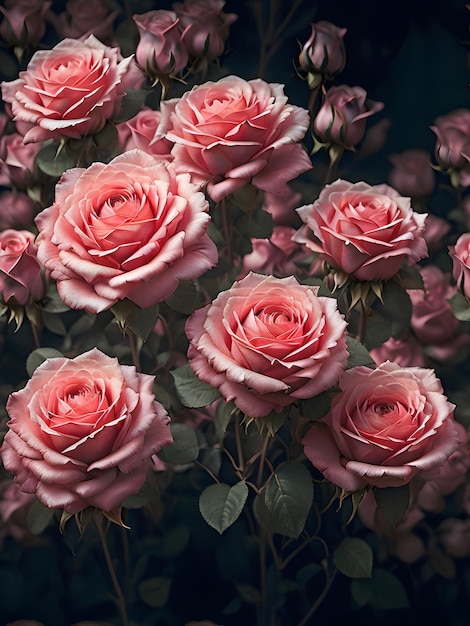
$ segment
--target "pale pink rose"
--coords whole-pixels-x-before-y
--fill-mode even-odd
[[[25,230],[8,229],[0,232],[0,302],[4,304],[23,305],[39,301],[45,295],[45,286],[41,274],[42,269],[37,257],[37,252],[34,240],[34,234]]]
[[[415,366],[424,367],[426,363],[426,359],[421,346],[411,335],[404,338],[398,338],[390,337],[387,341],[380,345],[369,350],[369,354],[374,360],[376,364],[389,360],[403,367]]]
[[[470,232],[459,235],[455,245],[449,247],[449,253],[453,263],[453,276],[458,289],[463,293],[468,300],[470,300]]]
[[[385,558],[391,554],[405,563],[414,563],[426,554],[426,546],[420,537],[411,531],[424,519],[425,515],[418,507],[412,507],[408,509],[403,517],[395,524],[386,518],[378,507],[374,495],[373,491],[368,491],[361,500],[357,513],[362,523],[376,534],[383,544],[383,549],[386,553]]]
[[[0,36],[6,41],[11,44],[17,45],[32,44],[38,44],[44,35],[46,28],[45,17],[52,3],[52,0],[5,0],[4,6],[0,6],[0,12],[4,15],[0,27]]]
[[[8,229],[16,229],[20,230],[27,229],[33,225],[34,218],[38,211],[38,205],[25,193],[5,190],[0,193],[0,231]]]
[[[354,147],[363,139],[366,128],[367,118],[383,109],[383,103],[370,100],[367,96],[367,92],[359,86],[337,85],[323,91],[323,97],[322,104],[313,121],[313,129],[319,140],[324,143],[342,146],[349,149]]]
[[[187,320],[185,330],[190,342],[188,353],[189,363],[198,377],[218,389],[227,401],[233,400],[236,406],[250,417],[264,417],[274,410],[278,412],[297,400],[310,398],[333,386],[337,381],[347,361],[345,337],[346,322],[337,309],[336,300],[317,296],[317,288],[299,284],[294,277],[280,278],[251,273],[243,279],[234,283],[229,290],[221,292],[212,303],[194,312]]]
[[[72,359],[61,357],[48,359],[38,367],[24,388],[10,395],[6,407],[10,420],[7,424],[9,428],[0,451],[5,468],[12,473],[23,492],[35,494],[44,505],[76,513],[89,506],[108,511],[121,504],[128,497],[138,492],[144,483],[149,469],[151,456],[173,440],[168,426],[170,420],[163,406],[156,401],[152,389],[155,377],[140,373],[132,366],[121,366],[118,361],[95,348]]]
[[[117,125],[119,140],[123,152],[132,149],[139,149],[160,158],[172,159],[170,154],[173,143],[169,141],[164,137],[156,141],[153,140],[161,119],[161,112],[145,105],[134,117]]]
[[[18,133],[10,133],[2,136],[0,140],[0,184],[6,186],[14,186],[24,189],[31,186],[37,178],[37,169],[35,165],[35,158],[41,146],[40,144],[25,144],[22,135]]]
[[[301,67],[305,72],[326,74],[327,76],[332,77],[343,70],[346,60],[346,53],[343,39],[347,31],[347,28],[341,28],[327,21],[323,20],[315,23],[311,23],[311,35],[307,41],[303,46],[299,56],[299,63]]]
[[[139,33],[139,41],[136,48],[135,57],[138,64],[150,77],[154,79],[160,76],[166,76],[175,75],[187,66],[188,58],[188,52],[182,40],[176,12],[162,9],[152,11],[142,14],[136,14],[132,16]]]
[[[435,215],[428,213],[425,224],[424,237],[429,250],[432,251],[436,251],[441,248],[446,235],[451,231],[451,223],[448,221]]]
[[[437,265],[428,265],[419,269],[425,289],[411,289],[407,291],[412,303],[412,309],[411,326],[418,339],[426,345],[449,343],[454,337],[460,323],[455,316],[448,301],[457,289],[450,285],[448,276],[444,274]]]
[[[70,307],[96,313],[109,308],[125,297],[144,309],[164,300],[175,292],[180,280],[196,279],[217,263],[217,248],[206,233],[209,220],[208,203],[203,193],[191,182],[189,174],[177,174],[167,161],[158,160],[142,151],[133,150],[119,155],[108,164],[95,162],[88,168],[75,168],[64,173],[56,187],[56,195],[53,205],[39,213],[35,220],[39,231],[37,239],[38,257],[56,282],[60,297]]]
[[[434,153],[437,162],[442,168],[446,169],[450,168],[460,170],[466,166],[470,157],[470,109],[463,108],[452,111],[448,114],[437,117],[430,128],[436,134],[436,141]]]
[[[111,8],[110,3],[103,0],[93,0],[93,2],[83,2],[83,0],[68,0],[65,6],[65,11],[61,12],[53,22],[55,28],[62,39],[70,38],[77,39],[93,35],[102,42],[108,42],[112,40],[114,33],[114,21],[121,12],[120,8]]]
[[[284,191],[285,183],[312,167],[309,156],[299,143],[304,136],[309,125],[309,115],[307,110],[288,104],[283,85],[267,83],[260,79],[247,81],[237,76],[228,76],[216,82],[209,82],[195,87],[181,96],[161,103],[162,121],[156,137],[164,136],[175,143],[172,152],[177,170],[181,172],[190,172],[195,182],[207,185],[207,192],[216,203],[246,184],[275,193]]]
[[[441,512],[445,506],[445,497],[455,492],[458,487],[463,483],[470,468],[470,449],[468,438],[467,430],[460,422],[455,422],[461,442],[456,450],[446,461],[442,466],[421,473],[420,478],[424,483],[419,492],[417,498],[417,505],[422,509],[429,512]]]
[[[437,532],[439,541],[448,555],[454,558],[465,558],[470,556],[470,518],[460,519],[453,517],[448,517],[440,523]]]
[[[387,360],[375,369],[359,366],[345,371],[339,382],[340,392],[333,398],[330,411],[325,417],[313,424],[303,439],[304,451],[308,459],[329,481],[347,491],[357,491],[370,485],[378,487],[396,487],[406,484],[421,471],[441,466],[461,443],[460,434],[453,417],[454,405],[447,401],[440,382],[433,370],[415,367],[404,368]]]
[[[123,59],[118,48],[107,47],[92,35],[84,41],[72,39],[64,39],[51,49],[36,51],[25,70],[20,72],[18,79],[1,83],[3,99],[11,105],[14,122],[22,122],[24,129],[28,129],[24,136],[25,143],[36,142],[63,137],[80,138],[86,135],[100,131],[104,126],[107,120],[120,111],[124,88],[121,84],[133,57]]]
[[[384,280],[392,278],[399,270],[404,260],[410,266],[428,255],[424,234],[426,214],[418,214],[412,210],[409,198],[401,197],[397,191],[385,184],[372,186],[364,182],[353,183],[339,179],[323,188],[316,202],[296,209],[305,225],[296,232],[294,240],[307,246],[310,250],[320,253],[321,258],[333,268],[349,274],[357,280],[365,281]]]
[[[427,198],[432,194],[435,184],[435,173],[431,166],[431,158],[427,151],[420,149],[410,149],[399,153],[391,154],[390,159],[393,166],[388,176],[388,181],[392,187],[396,189],[401,195],[420,198]]]
[[[272,193],[268,191],[264,191],[263,204],[263,209],[270,214],[273,218],[275,225],[292,226],[297,222],[298,216],[295,210],[298,207],[302,197],[302,193],[294,191],[289,185],[285,185],[283,189],[278,193]]]
[[[222,10],[225,4],[225,0],[184,0],[184,2],[175,2],[172,6],[179,19],[179,25],[182,31],[182,40],[192,58],[205,57],[208,61],[212,61],[221,56],[224,50],[229,34],[231,25],[239,17],[233,13],[228,14]]]

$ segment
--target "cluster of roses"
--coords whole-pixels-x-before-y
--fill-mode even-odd
[[[160,112],[144,106],[132,119],[116,123],[120,154],[107,161],[69,167],[55,184],[53,203],[39,210],[34,220],[37,231],[8,228],[0,233],[0,289],[3,306],[18,317],[23,307],[34,308],[52,284],[69,308],[99,314],[125,301],[144,310],[172,297],[181,281],[196,281],[217,265],[221,252],[208,232],[212,217],[247,188],[264,194],[265,207],[273,207],[273,197],[294,198],[286,183],[311,170],[311,159],[301,143],[310,126],[335,160],[339,153],[331,148],[350,149],[363,138],[366,118],[382,107],[367,102],[363,91],[331,87],[318,112],[289,104],[282,85],[231,76],[197,85],[177,98],[161,101]],[[468,458],[467,432],[453,419],[454,405],[447,400],[440,382],[431,369],[380,358],[376,369],[361,365],[348,369],[348,323],[336,299],[294,276],[292,256],[288,274],[266,273],[267,262],[246,257],[237,269],[241,277],[187,317],[184,329],[188,340],[187,358],[193,372],[251,420],[266,418],[329,391],[332,406],[324,418],[310,422],[301,440],[306,456],[326,478],[346,492],[412,484],[422,486],[458,454]],[[39,366],[23,389],[11,394],[8,401],[9,429],[1,449],[2,461],[25,493],[35,494],[46,506],[77,513],[90,506],[109,512],[142,487],[153,455],[172,441],[167,410],[152,394],[154,378],[94,348],[72,358],[52,357]],[[134,60],[92,35],[77,39],[65,38],[50,50],[37,51],[17,79],[1,83],[3,98],[15,132],[3,136],[9,147],[1,166],[15,172],[11,134],[24,148],[97,136],[110,120],[118,119],[128,88],[148,75],[152,80],[176,74],[188,64],[186,54],[214,59],[222,53],[234,15],[222,13],[222,0],[187,0],[174,5],[175,12],[157,11],[134,17],[141,37]],[[408,195],[386,184],[373,186],[340,179],[324,186],[315,202],[298,207],[287,224],[273,214],[274,225],[292,229],[274,232],[279,236],[277,249],[312,263],[307,275],[325,274],[332,289],[349,288],[353,296],[351,308],[359,303],[367,309],[371,291],[380,290],[403,269],[427,257],[426,214],[410,208],[417,187],[408,166],[407,180],[397,183]],[[343,29],[323,23],[312,26],[312,35],[299,56],[313,91],[343,68]],[[470,111],[460,111],[436,121],[436,158],[440,167],[465,186],[470,152]],[[470,234],[466,234],[452,248],[456,284],[470,301]],[[7,26],[14,31],[14,22],[5,11]],[[200,24],[189,17],[211,15]],[[294,215],[303,225],[294,229]],[[219,27],[207,32],[216,19]]]

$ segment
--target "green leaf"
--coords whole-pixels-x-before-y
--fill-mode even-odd
[[[193,371],[188,363],[170,372],[174,380],[177,394],[183,405],[189,408],[199,408],[212,403],[220,397],[219,391],[205,382],[200,380]]]
[[[238,230],[250,238],[268,238],[272,235],[274,223],[272,215],[263,209],[262,208],[258,208],[250,214],[243,214],[236,220],[235,225]]]
[[[374,494],[377,505],[385,517],[394,524],[403,518],[408,508],[410,499],[410,494],[409,485],[407,484],[400,487],[396,487],[374,488]]]
[[[38,366],[39,366],[48,359],[60,357],[65,357],[62,353],[56,349],[43,347],[36,349],[29,354],[26,361],[26,368],[29,376],[31,377]]]
[[[301,402],[301,412],[302,416],[307,418],[310,420],[316,420],[320,419],[326,415],[330,409],[331,401],[329,394],[325,391],[307,400]]]
[[[67,152],[67,148],[60,149],[60,142],[54,142],[46,145],[40,149],[35,158],[35,162],[39,169],[49,176],[55,177],[59,177],[67,170],[76,167],[76,160]]]
[[[197,306],[198,299],[198,295],[195,283],[192,281],[181,281],[178,286],[175,292],[165,301],[171,309],[177,312],[189,315],[194,311]]]
[[[223,483],[214,484],[208,487],[201,493],[199,500],[199,508],[202,516],[207,523],[221,534],[237,520],[242,511],[248,496],[248,487],[243,480],[233,486]]]
[[[158,453],[159,458],[165,462],[177,465],[184,465],[192,462],[197,459],[199,452],[199,444],[195,430],[191,427],[183,423],[173,422],[169,424],[173,438],[173,442],[162,449]]]
[[[346,337],[347,348],[349,355],[347,365],[347,369],[359,366],[365,366],[375,370],[376,364],[370,355],[366,347],[356,339],[350,336]]]
[[[27,512],[27,525],[32,534],[39,535],[42,533],[52,520],[54,515],[54,509],[47,507],[38,500],[35,500],[29,508]]]
[[[419,289],[424,290],[424,285],[422,276],[419,271],[418,266],[410,266],[404,265],[397,274],[395,278],[404,289]]]
[[[374,569],[370,579],[365,579],[353,581],[354,585],[353,596],[363,603],[367,603],[378,609],[386,610],[407,608],[409,605],[405,589],[403,585],[397,577],[389,571],[382,569]]]
[[[464,294],[459,291],[457,291],[448,301],[456,318],[461,321],[470,321],[470,302],[466,298]]]
[[[351,578],[370,578],[372,569],[373,557],[372,548],[364,541],[357,538],[345,538],[336,549],[333,556],[333,562],[340,572]]]
[[[261,495],[261,503],[258,503],[255,513],[260,524],[265,526],[268,530],[294,538],[298,538],[304,528],[306,520],[313,502],[313,483],[309,472],[303,464],[295,462],[286,462],[278,467],[271,477]]]
[[[116,124],[126,121],[132,118],[142,109],[149,92],[144,89],[127,89],[126,94],[122,100],[121,109],[119,115],[113,118],[112,121]]]
[[[172,581],[169,577],[157,576],[145,580],[140,583],[138,589],[141,599],[148,605],[155,608],[164,607],[168,599]]]
[[[159,308],[158,304],[145,308],[140,307],[128,299],[124,299],[119,301],[110,308],[124,333],[128,328],[137,335],[144,343],[152,331],[157,321],[159,312]]]

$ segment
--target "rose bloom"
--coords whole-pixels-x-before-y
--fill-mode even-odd
[[[339,179],[323,188],[318,198],[314,203],[298,208],[297,211],[305,225],[293,236],[296,242],[305,244],[310,250],[320,253],[321,258],[333,268],[349,274],[356,280],[367,281],[386,280],[391,278],[398,272],[405,259],[410,266],[428,255],[424,234],[425,214],[418,214],[411,209],[409,198],[401,197],[397,191],[385,184],[372,186],[364,182],[353,183]]]
[[[25,131],[24,142],[27,143],[67,137],[78,139],[86,135],[100,131],[104,126],[107,120],[120,111],[122,98],[125,90],[121,83],[133,57],[122,59],[119,49],[107,47],[92,35],[84,41],[66,38],[51,49],[37,51],[32,57],[25,71],[20,71],[18,79],[1,83],[3,99],[11,105],[14,122],[21,122]]]
[[[156,141],[153,140],[161,119],[161,115],[160,111],[144,106],[134,117],[126,121],[116,125],[120,144],[123,152],[132,149],[140,149],[156,157],[171,160],[170,154],[173,143],[169,141],[164,137]]]
[[[268,191],[264,191],[263,203],[262,208],[272,216],[275,225],[292,226],[297,223],[298,216],[294,208],[298,207],[302,197],[302,194],[292,189],[289,185],[285,185],[283,189],[278,193],[271,193]]]
[[[236,283],[227,291],[221,292],[212,303],[196,311],[187,319],[185,330],[190,342],[188,353],[189,364],[199,378],[217,388],[227,401],[233,400],[236,406],[247,415],[254,418],[266,416],[273,410],[278,412],[297,400],[311,398],[335,384],[346,364],[348,355],[345,340],[346,321],[338,311],[335,298],[317,297],[317,288],[299,284],[294,277],[278,278],[249,272],[246,277]]]
[[[15,192],[10,190],[5,190],[0,192],[0,231],[11,229],[16,229],[21,230],[26,229],[31,226],[38,209],[38,205],[25,193],[19,191]]]
[[[461,443],[460,434],[453,417],[454,405],[447,401],[440,382],[433,370],[416,367],[404,368],[387,360],[375,369],[359,366],[345,371],[339,382],[340,392],[333,398],[330,411],[325,417],[314,423],[303,439],[305,455],[326,478],[346,491],[357,491],[370,485],[378,487],[396,487],[406,484],[421,471],[441,466]]]
[[[349,149],[355,146],[363,139],[366,129],[367,118],[383,109],[383,103],[368,99],[366,91],[358,86],[352,87],[345,85],[337,85],[323,91],[323,99],[322,104],[313,121],[313,130],[321,142],[342,146]]]
[[[108,3],[104,0],[96,0],[84,4],[83,0],[68,0],[65,6],[66,10],[60,13],[56,19],[52,19],[55,28],[62,39],[69,38],[75,39],[92,34],[102,42],[108,41],[112,40],[114,33],[114,21],[121,11],[118,9],[111,9]]]
[[[9,186],[14,186],[18,188],[25,189],[32,186],[37,178],[37,169],[35,165],[35,158],[40,149],[40,144],[25,144],[22,135],[17,132],[3,135],[0,139],[0,185]]]
[[[437,161],[440,166],[446,169],[451,168],[459,170],[467,166],[470,158],[470,109],[463,108],[452,111],[446,115],[438,116],[430,128],[436,134],[436,141],[434,153]]]
[[[441,522],[437,530],[439,541],[448,555],[454,558],[465,558],[470,556],[470,518],[461,519],[453,517],[448,517]]]
[[[439,217],[430,213],[427,216],[425,224],[424,236],[429,250],[431,251],[438,251],[442,246],[444,239],[451,229],[451,223],[445,219]]]
[[[453,276],[458,288],[465,296],[470,301],[470,232],[459,235],[455,245],[449,247],[449,252],[453,265]]]
[[[136,50],[136,60],[139,65],[150,77],[155,79],[160,76],[176,74],[186,66],[188,61],[188,51],[182,42],[176,12],[162,9],[148,12],[140,15],[136,14],[132,16],[138,30],[140,38]]]
[[[41,275],[42,269],[37,257],[37,252],[34,240],[34,234],[25,230],[8,229],[0,232],[0,302],[4,304],[23,305],[39,301],[45,295],[45,286]]]
[[[5,0],[4,7],[0,5],[0,11],[3,15],[3,19],[0,25],[0,36],[7,42],[15,45],[34,44],[38,44],[44,35],[46,30],[45,16],[53,2],[49,0]]]
[[[342,71],[345,65],[346,57],[344,42],[343,40],[347,30],[346,28],[341,28],[327,21],[323,20],[315,23],[311,23],[311,34],[309,38],[302,48],[299,57],[299,62],[301,67],[305,72],[326,74],[331,77]]]
[[[71,308],[97,313],[109,308],[125,297],[144,309],[164,300],[176,290],[180,280],[189,280],[200,276],[217,263],[217,248],[206,233],[209,220],[208,203],[203,193],[191,182],[189,174],[176,174],[168,162],[159,160],[139,150],[133,150],[119,155],[108,164],[95,162],[88,168],[74,168],[64,173],[56,187],[56,195],[53,205],[39,213],[35,220],[39,231],[37,239],[39,261],[50,271],[62,300]]]
[[[388,176],[388,180],[391,186],[397,190],[401,195],[420,198],[427,198],[432,194],[435,184],[435,173],[431,166],[431,160],[428,152],[420,149],[409,149],[397,154],[393,154],[389,157],[393,167]]]
[[[23,492],[35,494],[44,505],[53,508],[62,508],[71,513],[79,512],[89,506],[108,511],[121,504],[128,497],[138,492],[144,483],[149,469],[151,456],[172,441],[167,413],[151,391],[155,377],[140,373],[132,366],[121,366],[118,361],[95,348],[72,359],[61,357],[48,359],[38,367],[24,388],[10,395],[6,406],[9,428],[0,451],[5,468],[12,473]]]
[[[309,113],[304,109],[288,104],[281,84],[269,84],[260,79],[247,81],[237,76],[228,76],[216,82],[209,82],[195,87],[181,97],[161,102],[162,121],[156,137],[164,136],[175,143],[172,152],[178,172],[190,172],[195,182],[207,185],[207,191],[213,200],[217,202],[247,184],[275,193],[284,191],[286,182],[311,168],[311,161],[303,147],[299,144],[309,126]]]
[[[193,57],[205,57],[208,61],[212,61],[222,55],[228,38],[231,24],[239,17],[234,13],[227,14],[222,10],[225,4],[225,0],[184,0],[184,2],[175,2],[172,6],[179,19],[179,26],[182,31],[182,41],[189,53]]]
[[[415,366],[424,367],[426,363],[426,360],[421,346],[413,336],[408,336],[403,338],[398,338],[390,337],[387,341],[380,345],[369,350],[369,354],[374,360],[376,364],[389,360],[403,367]]]

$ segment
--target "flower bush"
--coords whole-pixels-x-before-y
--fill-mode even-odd
[[[468,389],[470,346],[469,212],[468,5],[414,12],[394,3],[386,6],[380,28],[369,26],[375,3],[202,0],[69,1],[7,0],[0,9],[0,469],[0,623],[45,626],[313,626],[345,621],[369,625],[444,620],[451,626],[466,624],[470,607],[470,398]]]

